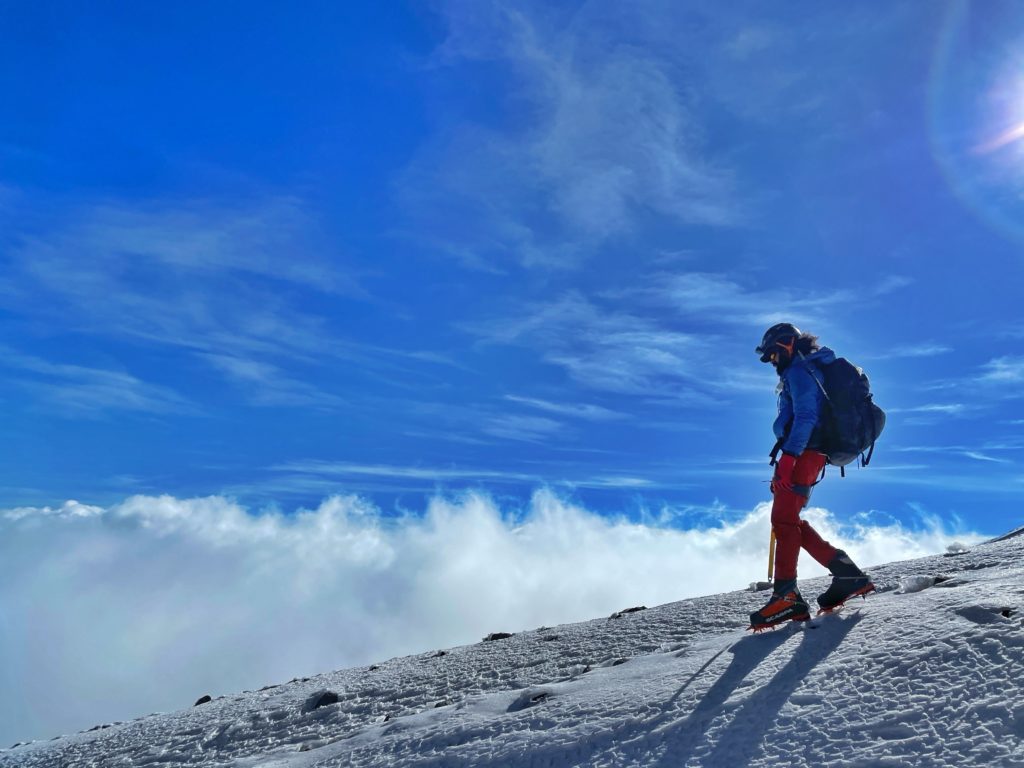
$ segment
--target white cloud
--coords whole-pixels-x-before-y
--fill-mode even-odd
[[[1000,451],[1015,451],[1020,449],[1021,445],[1010,443],[990,443],[980,447],[975,448],[967,446],[953,445],[907,446],[888,447],[887,450],[898,453],[943,454],[962,456],[976,460],[993,463],[1012,464],[1012,460],[990,456],[987,452]]]
[[[626,414],[615,411],[599,406],[591,404],[565,403],[556,403],[544,400],[511,395],[506,395],[506,400],[563,416],[592,421],[606,421],[627,418]]]
[[[494,261],[515,261],[525,266],[564,267],[582,262],[601,242],[630,232],[653,213],[674,224],[733,225],[741,214],[730,168],[708,154],[703,128],[693,116],[695,95],[672,56],[608,37],[619,29],[581,10],[569,24],[550,18],[550,9],[486,1],[444,3],[441,8],[450,33],[433,60],[438,67],[455,67],[484,58],[503,67],[502,102],[517,116],[501,132],[480,124],[448,124],[421,152],[400,184],[422,241],[423,233],[471,267],[495,269]],[[461,223],[456,231],[447,224],[455,219]]]
[[[984,366],[984,372],[980,378],[983,382],[995,384],[1016,384],[1024,382],[1024,357],[1005,356],[992,360]]]
[[[992,457],[978,451],[965,451],[962,455],[980,461],[996,463],[1010,464],[1013,463],[1011,460]]]
[[[44,282],[71,292],[95,282],[89,272],[103,266],[107,279],[136,270],[143,272],[156,264],[166,268],[169,274],[191,274],[199,278],[227,272],[271,278],[334,294],[363,295],[363,290],[351,276],[333,266],[320,253],[321,247],[316,241],[316,224],[303,202],[296,198],[283,196],[227,206],[214,200],[195,200],[173,204],[148,205],[113,201],[85,205],[69,214],[58,231],[25,238],[24,252],[33,259],[25,266]],[[64,273],[54,273],[53,266],[63,267]]]
[[[237,201],[209,200],[169,200],[146,203],[122,200],[82,200],[39,215],[26,197],[5,217],[14,235],[6,269],[0,277],[0,305],[48,332],[182,351],[211,367],[255,405],[337,407],[344,402],[311,384],[324,369],[346,363],[356,363],[360,374],[393,383],[412,378],[410,368],[422,375],[431,366],[459,367],[459,363],[433,351],[392,349],[350,340],[353,328],[338,328],[331,313],[341,301],[373,301],[329,243],[312,208],[296,198],[284,196]],[[146,383],[105,382],[107,390],[116,384],[131,397],[107,397],[103,385],[86,380],[73,386],[49,386],[45,391],[79,409],[125,408],[136,402],[150,411],[173,402],[172,394]]]
[[[275,365],[254,359],[230,355],[202,353],[201,357],[224,373],[246,391],[250,402],[257,405],[264,405],[319,408],[326,410],[336,409],[346,404],[344,399],[292,377]]]
[[[359,293],[343,273],[329,267],[312,246],[311,219],[295,200],[271,200],[242,209],[217,207],[212,201],[196,201],[148,208],[125,203],[83,203],[46,221],[34,235],[25,231],[12,255],[13,269],[6,275],[14,295],[13,306],[27,315],[59,320],[61,329],[141,340],[201,351],[315,356],[325,345],[321,320],[289,307],[279,295],[280,281],[315,291]]]
[[[543,360],[562,367],[574,381],[596,391],[664,397],[705,406],[715,403],[708,393],[746,393],[765,390],[767,380],[760,372],[721,365],[722,351],[737,343],[733,325],[752,331],[749,341],[735,347],[752,349],[766,326],[782,320],[815,323],[835,313],[837,307],[861,308],[908,281],[894,276],[856,293],[848,290],[759,290],[745,286],[722,273],[678,272],[643,276],[636,286],[603,291],[593,297],[571,290],[547,302],[519,307],[499,317],[466,328],[491,343],[513,344],[538,351]],[[664,308],[671,308],[673,315],[667,317]]]
[[[483,424],[482,429],[484,433],[499,438],[530,442],[543,442],[564,433],[566,429],[562,423],[553,419],[534,415],[522,415],[506,414],[491,417]]]
[[[943,344],[931,343],[922,343],[915,345],[900,346],[890,352],[865,355],[863,359],[874,360],[883,360],[932,357],[950,353],[954,351],[952,347]]]
[[[43,507],[21,507],[1,511],[0,515],[8,520],[16,521],[24,518],[53,516],[66,518],[87,517],[104,514],[105,510],[101,507],[82,504],[75,500],[67,500],[59,508]]]
[[[9,379],[16,382],[20,387],[46,403],[48,407],[76,417],[93,416],[110,411],[132,411],[150,413],[192,413],[198,410],[189,400],[172,389],[141,380],[126,371],[108,370],[78,365],[55,363],[0,345],[0,368],[7,369]]]
[[[251,513],[226,498],[134,497],[105,510],[70,502],[59,509],[21,509],[0,513],[0,556],[6,576],[0,582],[0,650],[6,662],[0,669],[2,739],[45,737],[154,711],[187,707],[202,693],[226,693],[309,674],[477,640],[490,631],[512,631],[601,616],[634,604],[653,604],[744,587],[764,571],[769,506],[761,505],[743,518],[703,530],[683,530],[600,516],[539,491],[525,510],[501,510],[485,497],[434,498],[424,514],[396,518],[355,497],[335,497],[291,516],[272,511]],[[839,527],[825,510],[806,512],[823,533],[865,565],[942,551],[952,538],[973,538],[929,518],[914,532],[894,522]],[[805,560],[804,576],[822,572]],[[608,477],[607,482],[621,484],[629,478]]]
[[[829,290],[816,287],[803,289],[773,286],[767,291],[744,285],[726,274],[692,271],[674,271],[650,276],[643,285],[605,294],[611,297],[625,297],[651,305],[671,307],[681,315],[691,317],[701,316],[713,318],[717,323],[762,326],[781,321],[797,322],[817,322],[835,314],[837,307],[865,306],[882,296],[911,284],[911,280],[898,276],[884,277],[874,285],[866,285],[855,291],[848,289]]]
[[[886,409],[890,413],[908,413],[929,414],[960,415],[970,410],[970,408],[967,404],[959,403],[948,403],[944,404],[935,403],[916,406],[904,407],[893,407]]]
[[[699,402],[708,400],[694,387],[699,381],[698,371],[701,359],[708,356],[712,348],[710,338],[667,328],[656,320],[619,310],[601,307],[576,292],[571,292],[552,302],[535,306],[513,318],[505,318],[469,329],[489,342],[523,345],[540,350],[543,359],[564,369],[576,381],[592,389],[609,392],[663,396]]]
[[[480,480],[522,482],[539,482],[539,478],[533,475],[492,470],[484,470],[468,468],[444,468],[421,466],[406,467],[386,464],[361,464],[345,462],[311,461],[295,461],[275,466],[271,469],[281,472],[346,477],[362,475],[388,478],[439,481],[471,481]]]

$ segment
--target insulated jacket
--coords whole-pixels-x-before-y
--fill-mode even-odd
[[[818,427],[825,401],[822,387],[824,383],[823,374],[816,363],[829,364],[836,359],[835,353],[826,346],[806,356],[797,355],[780,376],[781,389],[778,401],[778,415],[772,427],[776,438],[784,440],[782,447],[784,452],[798,456],[806,450],[820,450],[823,444],[821,431]]]

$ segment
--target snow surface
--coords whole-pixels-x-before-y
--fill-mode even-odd
[[[766,593],[736,592],[687,600],[611,618],[522,632],[508,638],[402,658],[221,698],[200,706],[0,751],[0,767],[111,768],[122,766],[230,766],[234,768],[305,768],[339,766],[870,766],[1024,766],[1024,537],[1024,529],[965,551],[871,568],[879,592],[833,615],[757,635],[746,632],[746,614],[764,604]],[[811,600],[828,582],[823,578],[801,581],[802,592]],[[337,693],[338,703],[312,708],[322,691]]]

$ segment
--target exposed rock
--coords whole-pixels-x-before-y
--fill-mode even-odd
[[[500,632],[496,633],[492,633],[486,636],[484,639],[485,642],[490,642],[510,638],[514,636],[514,633],[509,633]]]
[[[199,706],[208,703],[212,702],[212,697],[209,695],[204,695],[195,702],[194,706]]]
[[[325,706],[327,706],[339,703],[340,699],[337,693],[329,690],[321,690],[311,695],[304,703],[302,709],[302,713],[308,713]]]
[[[545,702],[551,695],[550,690],[540,689],[527,689],[518,696],[509,706],[507,710],[510,713],[518,712]]]
[[[618,619],[628,614],[636,613],[642,611],[647,610],[646,606],[639,606],[637,607],[629,608],[612,614],[608,619]]]

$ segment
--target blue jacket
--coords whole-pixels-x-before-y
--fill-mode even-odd
[[[778,401],[778,415],[773,426],[774,435],[779,439],[784,439],[782,450],[798,456],[806,450],[818,450],[821,446],[820,430],[816,430],[820,420],[825,399],[822,388],[824,382],[822,373],[816,362],[827,364],[836,360],[835,352],[823,346],[817,351],[802,358],[798,356],[781,374],[781,390]]]

